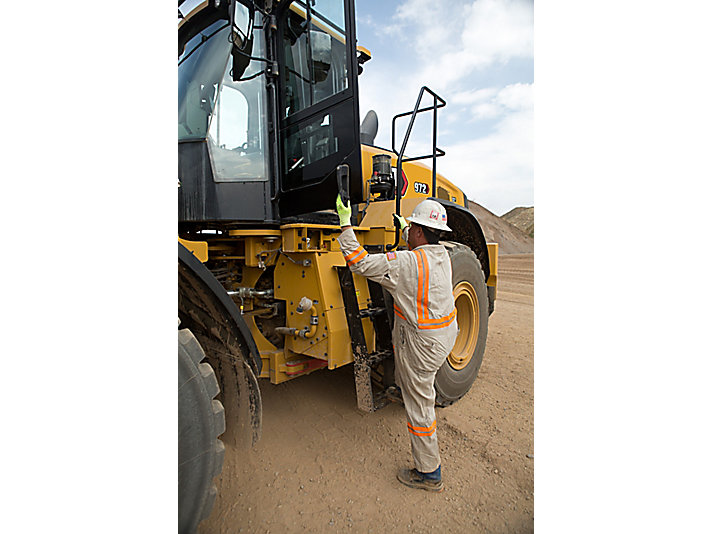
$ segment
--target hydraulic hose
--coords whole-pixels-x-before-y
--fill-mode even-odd
[[[318,325],[318,313],[315,307],[311,306],[311,311],[310,324],[301,329],[290,327],[278,327],[274,329],[277,334],[286,336],[291,335],[300,337],[304,339],[308,339],[314,337],[316,333]]]

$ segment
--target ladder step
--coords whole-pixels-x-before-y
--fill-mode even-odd
[[[358,408],[367,412],[373,412],[389,403],[382,395],[374,396],[371,374],[371,369],[392,356],[392,348],[390,344],[390,331],[385,305],[373,307],[360,311],[352,274],[348,267],[337,267],[344,305],[354,358],[354,374]],[[368,317],[373,321],[376,332],[376,351],[369,353],[366,343],[362,321],[364,317]],[[372,303],[378,300],[380,295],[371,294]],[[389,340],[383,341],[383,332],[387,332]],[[369,282],[369,291],[375,291]],[[383,296],[381,291],[380,299],[382,302]],[[380,307],[382,311],[376,313]],[[375,284],[379,290],[380,285]]]

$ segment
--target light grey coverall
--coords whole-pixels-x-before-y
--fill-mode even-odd
[[[454,346],[458,331],[451,279],[451,263],[446,249],[441,245],[422,245],[411,251],[401,251],[369,255],[358,242],[352,228],[346,228],[338,239],[347,264],[352,272],[380,283],[393,296],[395,317],[393,336],[396,382],[402,391],[415,466],[422,473],[431,473],[441,466],[436,431],[434,377]]]

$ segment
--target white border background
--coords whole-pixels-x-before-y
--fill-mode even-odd
[[[708,523],[710,459],[709,416],[709,216],[711,85],[709,77],[710,7],[701,2],[558,2],[537,0],[535,10],[536,165],[535,524],[542,532],[686,532]],[[176,528],[176,432],[175,373],[176,285],[175,6],[150,1],[137,4],[43,2],[10,6],[4,15],[13,28],[2,32],[4,132],[2,174],[3,326],[3,491],[7,532],[174,532]]]

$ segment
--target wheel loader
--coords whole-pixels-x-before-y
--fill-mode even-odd
[[[436,404],[446,407],[466,394],[476,377],[484,355],[489,316],[494,308],[497,283],[497,243],[488,243],[461,190],[437,172],[437,158],[445,154],[437,145],[437,116],[446,101],[427,87],[421,88],[413,108],[391,118],[391,148],[374,146],[379,119],[372,110],[359,123],[358,76],[372,54],[356,43],[354,0],[179,0],[178,219],[179,427],[179,532],[193,532],[209,512],[216,494],[213,478],[221,472],[224,443],[249,445],[259,439],[262,413],[259,380],[279,384],[323,369],[327,370],[353,365],[355,405],[370,413],[389,403],[384,391],[395,382],[391,333],[393,313],[392,297],[379,285],[348,271],[337,241],[341,229],[334,208],[338,193],[353,206],[352,223],[360,243],[372,254],[406,248],[392,214],[410,215],[416,204],[429,197],[444,205],[451,230],[440,240],[450,253],[459,333],[455,346],[435,378]],[[432,149],[424,155],[405,155],[417,116],[432,122]]]

